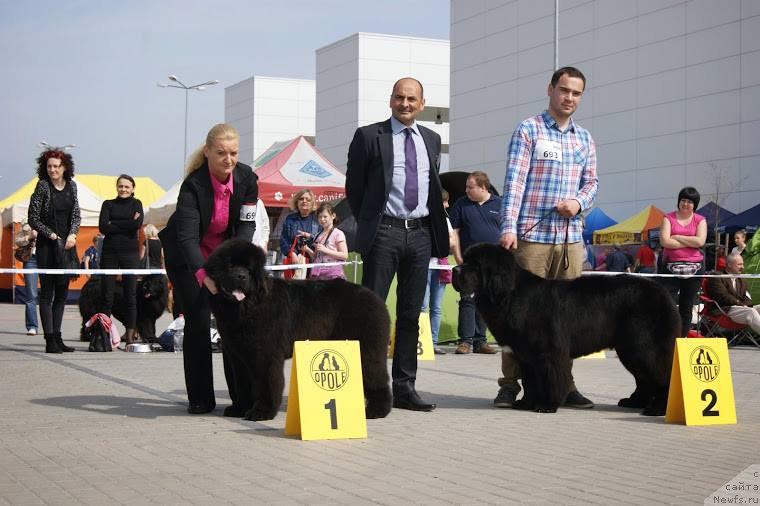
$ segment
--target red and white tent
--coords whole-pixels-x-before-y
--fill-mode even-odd
[[[254,161],[254,172],[258,175],[259,197],[267,207],[287,207],[289,198],[300,189],[309,188],[315,195],[317,203],[340,199],[345,196],[345,175],[302,136],[294,139],[275,143]]]

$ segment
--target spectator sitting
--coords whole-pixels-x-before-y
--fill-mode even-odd
[[[718,271],[722,271],[726,269],[726,262],[725,247],[721,246],[717,246],[715,255],[716,259],[715,269]]]
[[[633,268],[634,272],[645,273],[654,273],[656,269],[655,251],[646,243],[643,243],[640,247],[636,254]]]
[[[726,310],[728,317],[734,322],[747,325],[756,333],[760,334],[760,305],[753,305],[745,280],[741,278],[731,277],[733,278],[708,278],[706,284],[706,291],[709,297]],[[728,257],[726,263],[725,274],[740,275],[744,270],[744,261],[740,253],[731,253]]]

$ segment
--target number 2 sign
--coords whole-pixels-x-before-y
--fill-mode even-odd
[[[688,425],[736,424],[736,415],[732,379],[727,344],[725,338],[715,339],[677,338],[673,360],[667,408],[665,420],[669,422],[684,422]]]

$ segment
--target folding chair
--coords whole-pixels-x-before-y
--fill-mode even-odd
[[[747,325],[737,323],[730,319],[725,309],[718,304],[715,300],[711,299],[704,289],[704,282],[703,284],[700,299],[702,306],[699,312],[700,318],[699,326],[706,337],[727,337],[723,334],[730,334],[728,337],[728,347],[737,344],[744,339],[751,341],[755,346],[760,347],[752,331]]]

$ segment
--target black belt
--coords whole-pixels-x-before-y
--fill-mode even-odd
[[[396,218],[391,216],[383,215],[381,219],[382,224],[397,228],[408,229],[412,229],[424,227],[428,227],[430,224],[430,217],[425,217],[413,219],[406,219]]]

